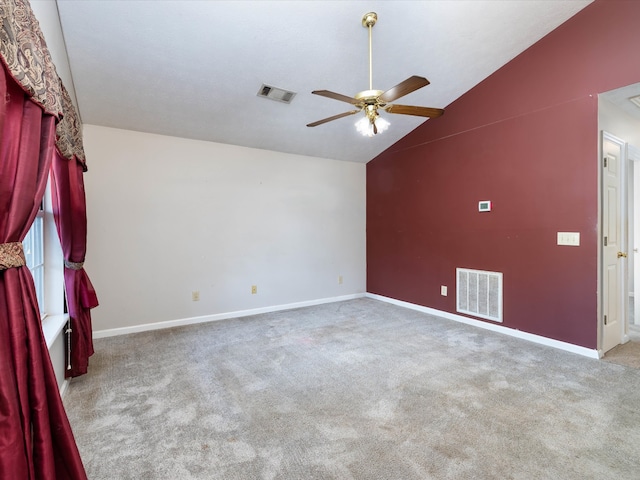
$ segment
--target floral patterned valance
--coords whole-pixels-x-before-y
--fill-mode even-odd
[[[36,102],[48,113],[60,117],[63,111],[62,102],[61,84],[39,25],[27,0],[0,0],[0,58],[12,76],[32,98]]]
[[[63,116],[61,121],[57,124],[56,131],[57,137],[56,146],[61,155],[68,160],[74,159],[82,165],[83,171],[87,171],[85,156],[83,147],[82,132],[76,109],[64,85],[60,83],[62,92],[63,108]]]

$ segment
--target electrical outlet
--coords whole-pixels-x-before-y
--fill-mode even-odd
[[[338,277],[338,284],[343,284],[343,277],[344,276],[340,275]]]
[[[443,296],[447,296],[447,290],[448,290],[447,286],[443,286],[445,285],[441,286],[441,295]]]
[[[251,288],[251,294],[257,294],[257,285],[252,285]]]
[[[200,299],[200,292],[198,291],[192,291],[192,301],[199,301]]]

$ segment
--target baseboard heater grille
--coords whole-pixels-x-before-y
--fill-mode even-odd
[[[502,303],[503,280],[502,273],[486,271],[456,268],[457,288],[457,311],[463,313],[498,322],[502,322]]]

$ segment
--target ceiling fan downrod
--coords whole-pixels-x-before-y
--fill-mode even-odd
[[[373,90],[372,73],[372,27],[376,24],[377,20],[377,14],[374,12],[369,12],[363,16],[362,23],[363,27],[368,28],[369,48],[369,90]]]

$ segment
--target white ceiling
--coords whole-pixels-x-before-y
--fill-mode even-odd
[[[379,19],[373,30],[373,89],[387,90],[412,75],[426,76],[432,84],[402,98],[395,103],[443,108],[586,6],[591,0],[308,1],[128,0],[57,0],[81,118],[84,123],[348,161],[367,162],[426,120],[404,115],[385,115],[391,123],[389,130],[372,138],[359,136],[353,125],[358,116],[344,118],[309,129],[305,124],[352,109],[349,104],[311,94],[312,90],[325,89],[351,96],[369,88],[368,55],[368,33],[361,23],[364,13],[375,11]],[[261,98],[256,95],[262,83],[298,93],[290,105]]]

